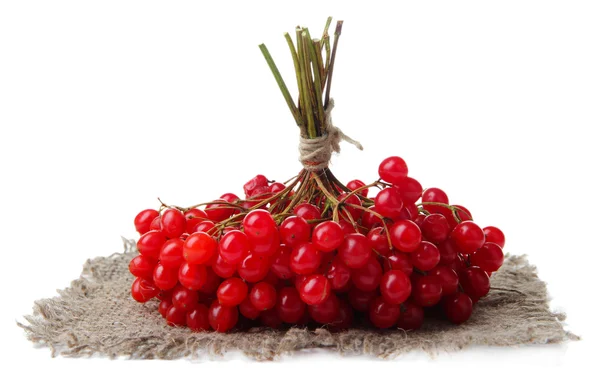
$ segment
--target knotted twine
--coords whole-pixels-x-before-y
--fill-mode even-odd
[[[340,142],[343,141],[350,143],[360,150],[363,150],[363,146],[357,141],[344,134],[341,129],[333,125],[331,115],[332,110],[334,107],[334,100],[331,98],[325,111],[325,122],[323,135],[315,138],[305,138],[301,136],[299,145],[300,161],[308,171],[318,171],[328,167],[331,158],[332,152],[341,153]]]
[[[402,329],[378,330],[355,328],[343,332],[333,333],[324,328],[310,329],[302,327],[290,327],[278,330],[261,328],[225,333],[207,332],[195,333],[186,328],[168,327],[157,309],[159,301],[153,300],[145,304],[135,303],[130,294],[133,279],[128,270],[128,263],[137,253],[134,241],[126,241],[126,252],[88,260],[79,279],[74,280],[68,288],[58,291],[60,296],[36,301],[33,314],[26,316],[23,324],[19,323],[30,340],[50,348],[53,355],[60,354],[73,357],[97,355],[115,358],[120,356],[148,359],[174,359],[184,357],[199,358],[224,354],[229,351],[239,351],[256,360],[268,360],[305,349],[321,348],[336,351],[344,355],[366,354],[382,358],[392,358],[412,350],[420,350],[432,354],[461,349],[470,345],[507,346],[555,343],[579,338],[564,329],[565,314],[550,312],[545,283],[538,278],[535,267],[529,264],[524,256],[508,255],[501,269],[491,277],[492,287],[501,287],[520,291],[516,292],[493,290],[478,302],[470,319],[464,324],[454,325],[442,319],[429,318],[420,330],[406,332]]]

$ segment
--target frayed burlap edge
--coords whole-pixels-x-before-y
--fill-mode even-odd
[[[58,291],[58,297],[36,301],[32,315],[25,316],[26,323],[18,323],[25,331],[28,339],[42,346],[49,346],[54,357],[59,354],[72,357],[99,355],[114,358],[121,356],[132,358],[155,359],[197,358],[222,355],[229,351],[240,351],[256,360],[269,360],[304,349],[319,348],[334,350],[343,355],[366,354],[382,358],[391,358],[413,350],[420,350],[433,354],[443,351],[455,351],[471,345],[507,346],[555,343],[579,338],[563,328],[564,314],[550,312],[546,284],[538,278],[535,267],[529,264],[525,256],[508,256],[501,270],[492,277],[492,286],[519,291],[492,290],[489,295],[478,303],[470,320],[457,327],[441,320],[428,320],[421,330],[406,332],[402,330],[379,331],[356,329],[334,334],[325,329],[310,330],[296,327],[286,330],[274,330],[257,328],[244,332],[222,334],[210,332],[194,333],[184,328],[168,327],[156,309],[158,303],[154,301],[141,305],[130,297],[131,276],[128,271],[128,263],[135,254],[135,244],[125,240],[126,252],[88,260],[79,279],[73,281],[70,287]]]

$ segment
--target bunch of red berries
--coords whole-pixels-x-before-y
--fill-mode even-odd
[[[445,315],[448,320],[456,324],[468,321],[474,304],[490,290],[490,275],[501,267],[503,259],[504,234],[496,227],[481,228],[472,221],[471,213],[463,206],[449,204],[447,195],[437,187],[424,190],[418,181],[410,177],[404,159],[390,156],[379,165],[379,180],[367,185],[356,179],[343,186],[327,169],[317,172],[303,171],[287,185],[269,181],[260,174],[244,185],[245,200],[229,193],[215,201],[187,208],[162,205],[160,210],[144,210],[135,217],[135,227],[141,235],[137,245],[140,254],[130,262],[130,271],[136,278],[132,286],[132,297],[142,303],[157,297],[160,301],[158,309],[170,325],[187,326],[194,331],[209,330],[225,332],[234,328],[261,325],[277,328],[283,325],[320,325],[336,330],[369,325],[382,329],[396,327],[408,330],[421,328],[426,313]],[[369,189],[378,190],[376,197],[368,197]]]

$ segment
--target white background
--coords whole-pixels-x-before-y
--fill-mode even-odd
[[[396,2],[261,1],[179,2],[105,1],[2,1],[0,7],[0,232],[2,236],[0,280],[3,291],[1,322],[3,372],[17,368],[20,374],[104,377],[111,375],[229,375],[270,377],[322,375],[395,375],[455,372],[462,376],[532,375],[572,373],[591,368],[599,335],[597,324],[599,231],[598,138],[600,123],[600,11],[597,1],[452,1]],[[298,171],[296,141],[298,130],[256,45],[265,41],[293,92],[297,91],[283,34],[299,24],[310,26],[314,36],[320,33],[328,14],[346,21],[339,47],[332,92],[336,100],[335,123],[366,146],[363,153],[346,144],[331,166],[342,180],[375,180],[380,160],[396,154],[406,159],[411,173],[426,187],[443,187],[454,203],[466,205],[482,225],[498,225],[507,235],[506,251],[528,255],[549,287],[553,308],[568,312],[567,328],[583,337],[582,341],[556,346],[517,348],[473,348],[432,359],[418,352],[390,362],[315,353],[284,359],[283,363],[255,364],[238,356],[197,366],[186,361],[168,362],[50,359],[48,349],[35,349],[14,322],[30,311],[34,299],[52,296],[78,275],[85,259],[121,250],[120,236],[134,237],[133,218],[141,209],[158,207],[157,195],[170,204],[187,205],[216,198],[226,191],[241,193],[241,185],[258,172],[282,181]]]

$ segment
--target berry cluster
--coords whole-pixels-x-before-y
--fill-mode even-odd
[[[129,268],[135,278],[131,291],[134,299],[142,303],[157,297],[160,301],[158,309],[170,325],[186,326],[195,331],[212,330],[223,332],[236,328],[259,325],[277,328],[283,325],[324,325],[335,331],[358,325],[369,325],[382,329],[396,327],[409,330],[421,328],[426,313],[443,315],[450,321],[458,324],[469,320],[473,305],[490,290],[490,275],[501,267],[503,260],[504,234],[496,227],[479,228],[466,207],[450,204],[447,195],[438,187],[424,190],[418,181],[408,176],[408,169],[402,157],[389,157],[379,165],[379,180],[367,185],[358,179],[343,185],[326,169],[320,172],[303,171],[288,184],[268,181],[266,177],[258,175],[244,185],[245,200],[229,193],[215,201],[186,208],[163,205],[159,210],[144,210],[135,217],[135,227],[141,235],[137,245],[140,254],[131,261]],[[369,198],[369,189],[378,192]]]

